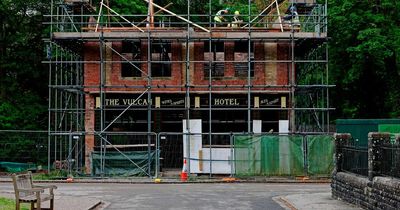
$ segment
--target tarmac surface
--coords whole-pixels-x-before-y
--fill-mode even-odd
[[[360,209],[342,201],[336,200],[331,198],[329,183],[186,183],[172,182],[155,184],[149,178],[146,183],[144,178],[141,182],[132,183],[132,181],[124,183],[124,181],[108,183],[104,182],[90,183],[77,182],[69,183],[59,183],[61,182],[51,183],[59,186],[55,193],[55,209],[60,210],[69,209],[73,210],[102,209],[110,210],[123,209],[218,209],[269,209],[273,210],[277,209],[298,210],[320,209],[329,210],[353,210]],[[0,197],[14,198],[12,183],[8,181],[7,177],[0,179]]]

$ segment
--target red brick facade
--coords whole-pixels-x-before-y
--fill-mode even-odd
[[[271,49],[265,47],[263,43],[257,41],[254,45],[254,77],[252,77],[252,85],[289,85],[289,74],[291,70],[290,56],[290,45],[287,43],[280,43],[274,44],[277,51],[275,61],[265,61],[266,57],[265,49]],[[116,53],[111,52],[109,47],[104,46],[106,53],[106,62],[104,64],[106,71],[105,77],[106,85],[110,85],[143,86],[143,89],[133,88],[106,88],[105,91],[112,91],[125,92],[125,91],[141,93],[149,83],[146,76],[142,74],[142,77],[132,78],[125,78],[121,77],[121,65],[120,61],[125,61]],[[163,88],[152,88],[152,91],[159,92],[181,91],[184,92],[184,89],[175,87],[173,88],[166,88],[163,86],[177,86],[185,84],[186,69],[184,50],[184,44],[173,41],[171,45],[172,63],[171,77],[153,77],[151,85],[159,85]],[[207,88],[196,88],[197,85],[208,85],[209,79],[204,77],[204,59],[204,49],[203,42],[195,42],[194,45],[190,45],[193,56],[190,61],[194,61],[190,66],[190,83],[193,87],[192,91],[207,90]],[[213,85],[248,85],[247,77],[235,77],[234,61],[234,42],[225,42],[225,62],[224,77],[214,78],[212,82]],[[85,63],[84,79],[85,91],[94,92],[99,92],[99,87],[87,87],[88,86],[100,86],[100,63]],[[84,61],[100,61],[100,52],[98,42],[89,42],[85,44]],[[146,42],[142,40],[141,47],[141,58],[143,62],[141,66],[141,70],[148,75],[147,51],[148,47]],[[253,88],[253,90],[273,91],[280,90],[284,91],[288,89],[278,88]],[[121,42],[112,42],[112,48],[117,51],[121,50]],[[107,51],[113,55],[111,60],[107,55]],[[272,68],[268,67],[267,64],[277,64]],[[243,88],[234,88],[231,90],[243,90]],[[277,76],[269,77],[265,76],[268,74]],[[107,61],[113,61],[108,65]]]

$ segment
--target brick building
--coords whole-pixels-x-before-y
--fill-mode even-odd
[[[270,8],[259,15],[271,15],[274,19],[272,24],[262,24],[242,23],[242,27],[214,27],[200,26],[188,20],[184,20],[175,26],[171,22],[167,28],[165,22],[151,22],[145,27],[114,27],[109,24],[93,23],[95,18],[91,17],[80,26],[65,24],[71,28],[75,27],[76,31],[53,31],[51,41],[61,48],[67,47],[75,49],[64,53],[78,52],[78,56],[71,55],[71,60],[56,57],[52,63],[54,69],[63,69],[58,65],[74,60],[76,65],[64,65],[78,70],[63,79],[51,80],[50,89],[62,102],[50,103],[49,113],[55,121],[50,124],[50,132],[56,135],[62,131],[73,131],[84,139],[85,161],[86,168],[92,164],[90,158],[92,151],[101,150],[102,134],[107,132],[166,133],[208,133],[213,145],[229,145],[229,139],[221,139],[210,135],[216,133],[289,133],[310,131],[311,124],[318,125],[320,132],[329,132],[329,112],[327,74],[327,56],[323,55],[312,61],[307,56],[316,49],[326,47],[326,19],[312,22],[312,30],[305,30],[305,25],[299,26],[276,17],[271,3]],[[296,6],[300,14],[305,16],[312,13],[317,7],[324,12],[325,5],[317,5],[310,1],[295,1],[290,3]],[[322,76],[319,81],[297,82],[306,70]],[[71,11],[84,13],[89,3],[69,1]],[[69,112],[72,123],[68,123],[61,111],[50,111],[62,109],[65,103],[65,109],[78,110]],[[75,105],[69,105],[68,97],[72,94],[76,101]],[[297,98],[303,94],[310,99]],[[289,5],[285,9],[278,9],[289,12]],[[326,17],[321,12],[317,17]],[[100,4],[106,10],[109,6]],[[310,71],[313,65],[319,66]],[[68,81],[67,77],[76,78]],[[70,90],[78,89],[79,93]]]

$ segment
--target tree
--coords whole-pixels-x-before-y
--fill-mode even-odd
[[[46,111],[47,107],[47,83],[39,81],[47,81],[47,70],[41,63],[43,57],[42,37],[44,29],[42,15],[47,9],[47,5],[39,0],[2,0],[0,3],[0,104],[0,129],[42,129],[46,127],[47,123]]]
[[[329,26],[331,30],[329,32],[332,39],[330,43],[330,72],[332,73],[331,82],[337,85],[333,93],[333,97],[334,105],[337,109],[337,117],[346,118],[372,118],[399,117],[400,113],[400,64],[399,60],[400,46],[400,31],[399,27],[400,13],[400,2],[387,0],[375,1],[357,1],[347,0],[341,1],[329,0]]]

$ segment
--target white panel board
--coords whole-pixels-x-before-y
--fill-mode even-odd
[[[211,169],[212,169],[211,173],[214,174],[231,174],[231,171],[234,171],[234,166],[230,160],[232,155],[231,148],[210,148],[203,148],[202,151],[203,155],[203,159],[210,160],[210,150],[211,152],[211,159],[216,161],[211,161]],[[210,173],[210,161],[202,161],[203,171],[200,172],[202,173]]]
[[[262,120],[253,120],[253,133],[258,134],[262,132]]]
[[[280,167],[279,172],[282,174],[290,174],[290,152],[289,147],[290,143],[288,138],[280,138],[279,145],[279,155],[280,153],[279,161]],[[289,120],[279,120],[279,131],[280,135],[288,135],[289,131]]]
[[[282,133],[285,134],[289,133],[289,120],[279,120],[279,133],[282,134]]]
[[[201,150],[202,146],[202,137],[200,134],[202,131],[202,120],[200,119],[190,119],[188,125],[186,120],[183,120],[183,133],[195,133],[195,135],[184,135],[183,138],[183,154],[185,159],[190,159],[190,161],[187,161],[188,172],[191,173],[199,173],[199,151]]]

